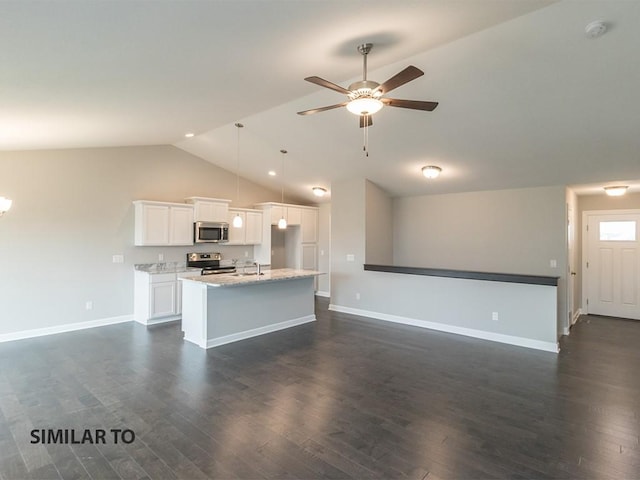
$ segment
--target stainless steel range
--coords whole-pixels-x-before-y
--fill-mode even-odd
[[[230,273],[234,273],[237,269],[233,266],[225,265],[221,265],[222,255],[217,252],[212,252],[208,253],[188,253],[186,263],[187,267],[192,267],[201,268],[201,275],[225,274]]]

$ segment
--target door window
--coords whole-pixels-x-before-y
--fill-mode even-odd
[[[602,241],[636,241],[636,221],[606,221],[604,222],[599,222],[599,239]]]

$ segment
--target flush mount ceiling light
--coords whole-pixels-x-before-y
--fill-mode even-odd
[[[0,216],[2,216],[8,211],[9,211],[12,205],[12,200],[4,197],[0,197]]]
[[[285,204],[284,203],[284,163],[285,155],[287,154],[287,150],[281,149],[280,152],[282,155],[282,176],[281,199],[281,203]],[[286,207],[282,206],[282,216],[278,223],[278,229],[287,229],[287,222],[285,218],[284,212]]]
[[[590,23],[585,27],[585,34],[588,39],[594,39],[599,37],[606,33],[607,29],[607,25],[602,21],[594,21]]]
[[[442,170],[440,167],[431,165],[429,166],[425,166],[422,168],[422,172],[425,177],[429,179],[433,179],[437,178],[440,174]]]
[[[276,172],[272,170],[268,172],[268,175],[271,176],[276,176]]]
[[[607,195],[612,196],[621,196],[625,194],[628,187],[629,186],[610,186],[608,187],[604,187],[604,189]]]
[[[240,186],[239,175],[240,153],[240,129],[244,127],[242,123],[235,123],[235,127],[237,128],[237,180],[237,200],[239,203],[240,197]],[[242,228],[243,224],[242,218],[238,211],[233,219],[232,224],[234,228]]]
[[[191,132],[187,132],[189,133],[185,133],[185,135],[184,135],[186,138],[190,138],[194,137],[195,134]]]
[[[325,188],[321,187],[313,187],[312,190],[313,194],[318,197],[323,197],[327,192],[327,190]]]

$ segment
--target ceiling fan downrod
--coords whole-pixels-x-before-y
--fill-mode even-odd
[[[368,54],[371,50],[374,44],[370,43],[365,43],[358,46],[357,49],[363,56],[363,82],[366,82],[367,78],[367,56]]]

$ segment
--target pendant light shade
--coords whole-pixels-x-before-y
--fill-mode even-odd
[[[237,177],[236,181],[237,185],[237,197],[236,199],[239,203],[240,197],[240,184],[239,175],[240,153],[240,129],[243,128],[243,124],[239,123],[235,123],[237,130],[237,167],[236,169]],[[242,228],[243,224],[243,220],[239,213],[237,213],[232,222],[232,226],[235,228]]]
[[[281,199],[281,203],[285,204],[284,203],[284,163],[285,155],[287,154],[287,150],[282,149],[280,151],[282,155],[282,176]],[[281,219],[278,222],[278,229],[287,229],[287,221],[285,217],[286,207],[282,206],[283,212]]]
[[[0,197],[0,216],[4,215],[11,207],[12,205],[12,200],[8,198],[2,197]]]

